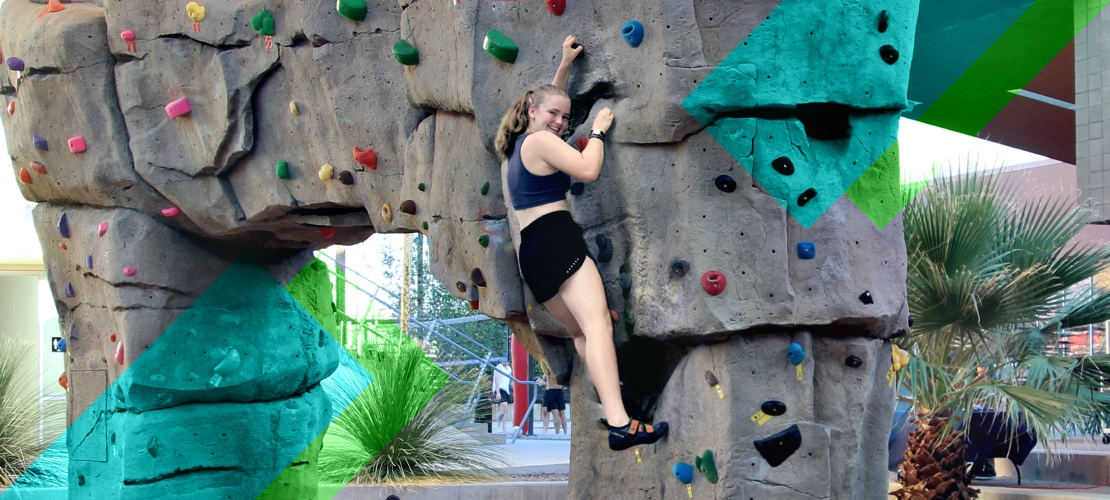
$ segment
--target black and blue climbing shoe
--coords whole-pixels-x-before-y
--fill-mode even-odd
[[[654,443],[668,434],[668,424],[665,422],[661,422],[655,426],[648,425],[633,419],[629,424],[623,427],[613,427],[607,425],[609,432],[609,445],[611,450],[618,451],[625,450],[635,446]]]

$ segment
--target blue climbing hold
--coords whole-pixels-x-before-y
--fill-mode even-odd
[[[64,211],[60,217],[57,223],[57,229],[59,233],[62,238],[70,238],[70,232],[68,224],[68,219],[67,215]]]
[[[814,243],[810,242],[798,242],[797,245],[797,253],[799,258],[805,260],[813,259],[815,256],[815,247]]]
[[[60,339],[57,344],[58,351],[61,352],[66,352],[66,349],[67,343],[65,339]]]
[[[633,47],[638,47],[642,42],[644,35],[644,28],[641,22],[636,20],[632,20],[627,23],[624,26],[621,33],[626,42]]]
[[[89,269],[93,269],[93,258],[92,254],[87,254],[86,257],[86,268]]]
[[[788,358],[791,364],[795,366],[800,365],[804,361],[806,354],[804,350],[800,344],[796,343],[791,343],[788,349]]]
[[[64,285],[64,293],[66,297],[71,297],[69,298],[75,297],[75,291],[73,286],[71,282],[66,282]]]
[[[48,151],[48,141],[44,138],[40,136],[35,135],[33,138],[33,144],[35,148],[44,151]]]
[[[678,480],[684,484],[690,484],[693,479],[693,468],[690,464],[679,462],[673,468],[673,473]]]

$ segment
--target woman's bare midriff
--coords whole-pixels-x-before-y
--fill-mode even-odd
[[[545,215],[562,210],[569,211],[569,203],[565,199],[530,208],[516,210],[516,214],[519,226],[522,230],[539,218]]]

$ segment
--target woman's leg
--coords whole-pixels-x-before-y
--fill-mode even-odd
[[[543,304],[567,330],[574,341],[575,348],[579,356],[583,360],[587,360],[586,352],[587,342],[582,330],[574,316],[560,296],[557,295]]]
[[[560,288],[558,296],[565,304],[581,329],[585,337],[585,347],[578,350],[585,350],[587,366],[604,408],[609,425],[617,427],[625,426],[630,420],[624,408],[620,390],[618,369],[612,330],[612,325],[602,281],[598,270],[592,259],[586,258],[581,266]]]

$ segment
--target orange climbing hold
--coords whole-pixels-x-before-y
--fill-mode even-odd
[[[30,161],[30,168],[41,175],[46,175],[47,173],[45,166],[41,162],[35,161]]]
[[[32,183],[32,179],[29,171],[25,168],[20,168],[19,173],[19,178],[20,182],[26,185],[30,185]]]
[[[59,385],[65,390],[68,391],[68,379],[67,374],[63,373],[59,378],[58,381]]]
[[[65,9],[64,5],[60,4],[60,0],[48,0],[46,8],[36,18],[40,19],[49,13],[58,12]]]
[[[377,162],[377,158],[376,154],[371,148],[364,151],[359,149],[357,146],[353,146],[353,156],[356,161],[372,170],[376,170]]]
[[[8,102],[7,107],[7,111],[9,115],[14,115],[16,106],[14,100],[12,100]]]
[[[60,244],[59,242],[59,248],[60,246],[61,250],[67,250],[68,248],[65,242],[61,242]]]

